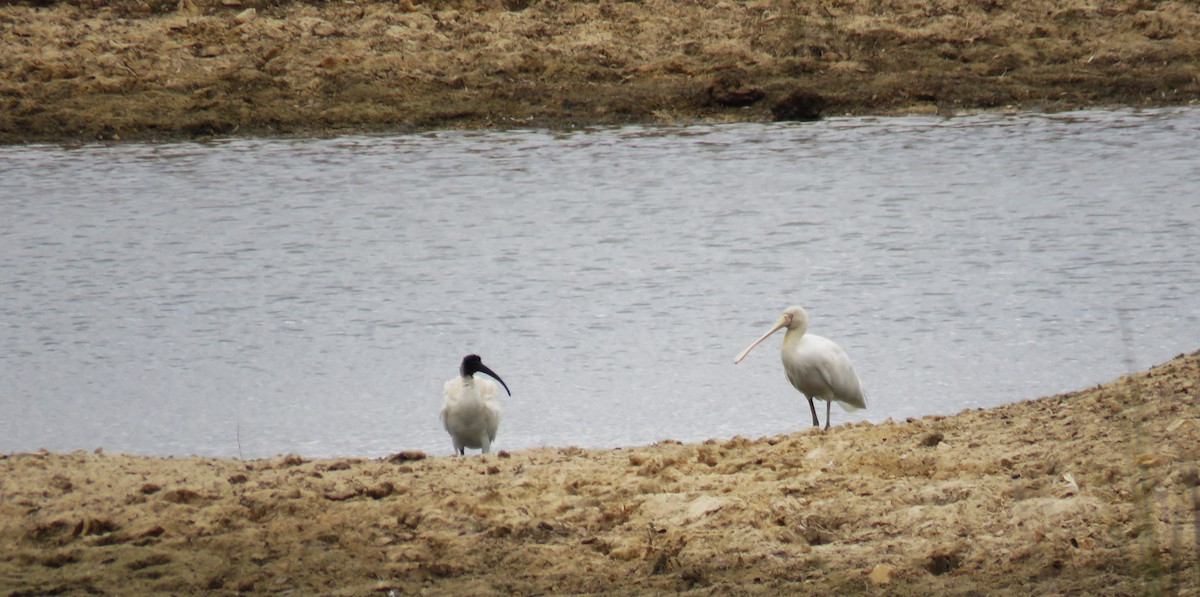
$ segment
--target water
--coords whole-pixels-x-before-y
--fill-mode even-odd
[[[1082,388],[1200,347],[1200,159],[1200,109],[839,120],[797,125],[750,124],[578,131],[447,132],[414,136],[103,146],[0,147],[0,451],[91,449],[165,455],[265,456],[283,453],[378,456],[408,448],[448,455],[451,445],[437,418],[442,386],[467,352],[477,352],[511,387],[496,449],[545,445],[599,447],[789,432],[810,425],[807,406],[781,373],[778,333],[736,367],[731,360],[793,303],[807,307],[814,332],[837,340],[853,358],[869,394],[870,409],[849,415],[834,408],[834,423],[950,413]]]

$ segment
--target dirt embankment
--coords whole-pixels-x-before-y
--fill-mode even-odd
[[[326,134],[362,131],[402,131],[450,127],[563,127],[610,123],[798,119],[816,115],[1024,108],[1049,110],[1101,105],[1171,105],[1200,99],[1200,3],[1184,1],[1126,0],[607,0],[475,0],[283,2],[279,0],[0,0],[0,142],[176,138],[216,135]]]
[[[653,593],[671,591],[697,594],[1078,595],[1200,595],[1200,356],[1200,351],[1142,373],[1084,391],[950,416],[877,424],[859,423],[774,437],[602,450],[551,448],[459,458],[403,453],[382,461],[351,458],[310,461],[297,456],[251,461],[202,458],[154,458],[100,453],[0,455],[0,595],[89,594],[472,594]]]

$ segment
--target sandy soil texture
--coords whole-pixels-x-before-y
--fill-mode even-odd
[[[103,453],[31,453],[0,455],[0,594],[299,594],[303,595],[653,593],[854,595],[1200,595],[1200,356],[1199,352],[1089,390],[944,417],[843,425],[826,432],[806,429],[790,435],[686,444],[666,440],[651,446],[609,450],[546,448],[484,456],[427,458],[418,452],[400,452],[388,458],[310,460],[294,455],[251,461],[199,458],[155,458]]]
[[[569,127],[595,124],[803,119],[817,115],[1012,109],[1053,110],[1102,105],[1142,106],[1191,104],[1200,98],[1200,3],[1178,0],[429,0],[423,2],[360,0],[287,2],[273,0],[0,0],[0,143],[110,139],[174,139],[220,135],[323,134],[461,127]]]

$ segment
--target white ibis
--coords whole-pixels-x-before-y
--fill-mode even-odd
[[[440,412],[441,421],[451,437],[455,452],[459,455],[465,455],[465,448],[481,449],[483,454],[489,453],[491,444],[495,439],[501,417],[501,410],[496,397],[496,384],[488,379],[475,377],[475,373],[483,373],[499,381],[507,393],[512,396],[507,386],[500,377],[483,363],[478,355],[470,354],[464,358],[460,367],[460,375],[444,383],[445,402]]]
[[[793,386],[805,396],[810,406],[814,426],[820,426],[813,398],[827,401],[827,407],[825,428],[828,429],[831,403],[835,401],[847,411],[851,411],[866,407],[865,396],[859,379],[849,358],[842,348],[828,338],[806,333],[810,320],[804,309],[798,306],[793,306],[786,309],[774,326],[739,354],[734,360],[735,364],[739,362],[755,347],[779,329],[786,327],[787,331],[782,344],[781,356],[786,375]]]

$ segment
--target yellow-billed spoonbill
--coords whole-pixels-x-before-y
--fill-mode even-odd
[[[470,354],[463,358],[460,368],[460,375],[444,383],[444,404],[440,412],[441,421],[451,437],[455,452],[460,455],[465,455],[465,448],[481,449],[483,454],[489,453],[491,444],[495,439],[501,417],[501,410],[496,397],[496,384],[488,379],[475,377],[474,373],[483,373],[499,381],[510,397],[511,393],[501,378],[483,363],[478,355]]]
[[[807,333],[809,318],[805,310],[797,305],[786,309],[774,326],[739,354],[734,360],[735,364],[739,362],[755,347],[781,328],[787,328],[782,347],[781,356],[786,375],[793,386],[805,396],[810,406],[814,426],[820,426],[813,398],[827,401],[827,408],[825,429],[829,428],[830,404],[835,401],[847,411],[851,411],[866,407],[865,396],[859,379],[849,358],[842,348],[827,338]]]

